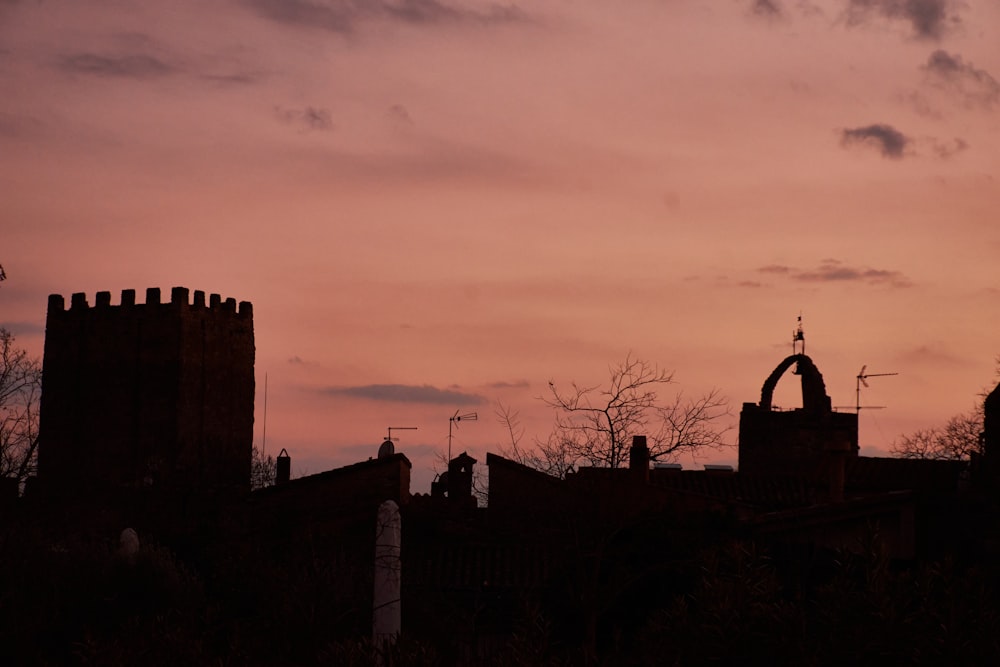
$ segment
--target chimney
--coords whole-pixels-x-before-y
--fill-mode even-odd
[[[650,453],[646,443],[646,436],[633,436],[633,442],[630,451],[629,468],[637,478],[644,482],[648,482],[649,476]]]
[[[280,485],[290,481],[290,466],[291,460],[286,450],[283,448],[275,460],[275,485]]]

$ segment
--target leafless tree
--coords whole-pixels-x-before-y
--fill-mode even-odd
[[[968,460],[973,453],[981,452],[981,435],[983,424],[981,409],[951,417],[944,426],[918,430],[893,442],[890,448],[890,453],[898,458],[949,460]]]
[[[251,470],[251,490],[256,490],[271,486],[275,484],[276,469],[276,460],[274,456],[266,455],[258,448],[254,446],[252,451]]]
[[[519,412],[498,400],[494,406],[494,413],[498,421],[508,432],[509,442],[499,446],[500,455],[545,473],[561,478],[572,469],[573,461],[570,454],[562,445],[562,440],[551,434],[547,440],[543,441],[536,439],[533,447],[521,445],[525,430],[520,421]]]
[[[36,471],[39,421],[39,407],[41,392],[41,365],[40,360],[30,357],[24,349],[17,347],[14,336],[8,329],[0,328],[0,477],[16,478],[21,485]]]
[[[900,458],[948,460],[969,460],[974,453],[981,453],[983,445],[984,411],[985,399],[994,387],[986,387],[979,392],[974,408],[968,412],[953,416],[942,426],[919,430],[901,437],[890,445],[890,454]],[[996,360],[994,380],[1000,379],[1000,355]]]
[[[729,415],[728,401],[716,388],[697,398],[688,398],[680,391],[667,401],[661,401],[661,392],[673,382],[673,374],[647,361],[629,355],[623,361],[610,367],[608,387],[572,385],[568,391],[560,390],[553,382],[549,383],[550,395],[541,399],[556,411],[555,426],[546,440],[536,440],[533,451],[521,445],[516,412],[502,406],[497,409],[497,419],[508,427],[512,445],[500,449],[505,456],[545,472],[561,477],[580,464],[603,467],[618,468],[627,465],[632,435],[646,435],[652,460],[672,461],[684,454],[698,454],[725,446],[724,436],[730,427],[721,423],[721,419]]]

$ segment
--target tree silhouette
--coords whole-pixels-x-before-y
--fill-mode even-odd
[[[982,451],[981,435],[983,427],[983,412],[981,407],[972,411],[953,416],[942,426],[918,430],[903,436],[891,444],[889,453],[900,458],[946,460],[969,460],[973,453],[978,453]]]
[[[38,359],[30,357],[24,349],[17,347],[14,335],[8,329],[0,328],[0,477],[17,479],[20,485],[36,471],[39,417],[38,411],[41,392],[41,365]]]
[[[259,447],[254,446],[252,450],[251,471],[251,490],[256,490],[268,487],[275,484],[276,467],[276,460],[274,456],[270,455],[265,455]]]
[[[898,458],[948,460],[969,460],[973,454],[982,453],[985,410],[985,399],[993,387],[986,387],[979,392],[974,408],[968,412],[952,416],[944,425],[915,431],[900,438],[891,444],[890,453]],[[1000,379],[1000,355],[995,362],[994,380]]]
[[[499,421],[507,427],[511,437],[511,446],[502,448],[503,454],[524,464],[560,477],[577,465],[617,468],[627,465],[632,435],[646,435],[652,460],[671,461],[684,454],[694,454],[724,446],[724,435],[730,427],[719,422],[729,413],[727,400],[716,388],[697,398],[688,398],[680,390],[669,400],[661,400],[661,394],[667,386],[673,384],[673,373],[629,354],[620,363],[610,366],[608,386],[581,386],[574,382],[568,390],[561,390],[554,382],[549,383],[549,395],[541,400],[556,411],[554,428],[546,440],[536,440],[534,452],[521,445],[517,413],[500,405],[496,413]]]

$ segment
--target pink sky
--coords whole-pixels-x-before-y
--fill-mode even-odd
[[[123,0],[0,0],[0,260],[9,277],[0,287],[0,321],[40,356],[48,293],[113,291],[181,285],[253,302],[257,347],[257,444],[262,438],[264,373],[268,376],[267,450],[289,449],[297,475],[373,457],[389,426],[408,426],[397,447],[414,461],[414,490],[428,490],[436,451],[447,449],[448,419],[458,408],[481,416],[458,431],[452,448],[482,458],[507,438],[491,407],[498,398],[521,412],[527,440],[548,435],[552,414],[538,401],[549,381],[597,383],[629,352],[674,370],[678,389],[697,394],[718,386],[731,400],[734,428],[742,401],[758,401],[762,381],[788,352],[797,314],[803,313],[808,345],[835,405],[853,405],[857,371],[901,373],[873,380],[862,402],[888,407],[861,413],[861,453],[882,454],[896,437],[971,408],[977,392],[991,381],[1000,344],[1000,36],[1000,5],[992,0],[740,1],[519,2],[513,5],[455,0],[225,0],[154,3]],[[350,396],[371,385],[399,385],[395,399]],[[787,377],[775,400],[789,405],[797,400]],[[714,457],[733,463],[735,450]]]

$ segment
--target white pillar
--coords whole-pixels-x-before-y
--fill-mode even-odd
[[[134,561],[139,550],[140,544],[137,533],[132,527],[127,527],[120,533],[119,544],[119,554],[130,562]]]
[[[374,593],[373,634],[376,645],[380,647],[393,644],[401,629],[401,571],[400,564],[401,522],[398,504],[391,500],[387,500],[380,505],[378,512],[376,530],[374,572]]]

